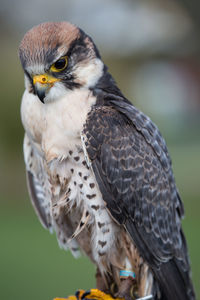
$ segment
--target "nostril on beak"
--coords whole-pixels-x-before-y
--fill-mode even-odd
[[[46,83],[47,81],[48,80],[44,77],[42,77],[42,83]]]

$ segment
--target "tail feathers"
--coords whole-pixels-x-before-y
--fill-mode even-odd
[[[162,240],[157,239],[153,234],[149,234],[141,227],[136,227],[134,223],[129,218],[126,222],[126,226],[127,230],[133,238],[134,242],[138,249],[140,253],[143,257],[151,269],[155,279],[155,281],[152,293],[155,300],[195,300],[195,295],[193,287],[190,276],[190,267],[186,242],[182,229],[180,232],[182,243],[181,247],[178,249],[170,249],[170,247],[166,248],[164,243],[162,243]],[[171,254],[175,252],[174,256]]]
[[[189,272],[183,272],[179,270],[183,269],[181,267],[181,262],[176,259],[173,259],[165,263],[162,264],[159,269],[154,269],[153,272],[159,284],[162,296],[161,297],[162,300],[195,300],[195,295],[192,283],[190,277]]]

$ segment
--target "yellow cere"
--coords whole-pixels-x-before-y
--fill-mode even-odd
[[[50,68],[50,71],[53,72],[60,72],[64,70],[67,66],[68,62],[68,60],[67,56],[62,56],[64,57],[60,57]]]
[[[54,83],[58,81],[60,81],[60,79],[54,77],[48,74],[40,74],[42,75],[37,75],[33,76],[33,84],[35,85],[37,83],[44,84],[48,84],[52,85]]]

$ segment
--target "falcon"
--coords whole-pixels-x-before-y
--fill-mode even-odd
[[[187,245],[181,225],[184,209],[173,176],[171,162],[165,142],[155,124],[124,97],[102,60],[98,50],[91,38],[79,28],[67,22],[47,23],[38,25],[26,33],[19,47],[19,55],[25,76],[25,91],[22,98],[21,111],[22,122],[25,130],[24,151],[28,187],[32,203],[43,226],[51,231],[55,231],[60,247],[70,250],[76,258],[79,254],[79,250],[87,255],[96,266],[97,289],[115,297],[134,299],[190,300],[195,298],[191,279]]]

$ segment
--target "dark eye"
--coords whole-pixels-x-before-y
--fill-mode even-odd
[[[59,60],[55,62],[54,66],[56,69],[60,69],[59,70],[64,68],[66,64],[66,60],[63,58],[59,59]]]
[[[62,57],[55,62],[51,67],[50,70],[53,72],[59,72],[64,70],[67,66],[67,61],[68,63],[67,56],[63,56],[65,57]]]

